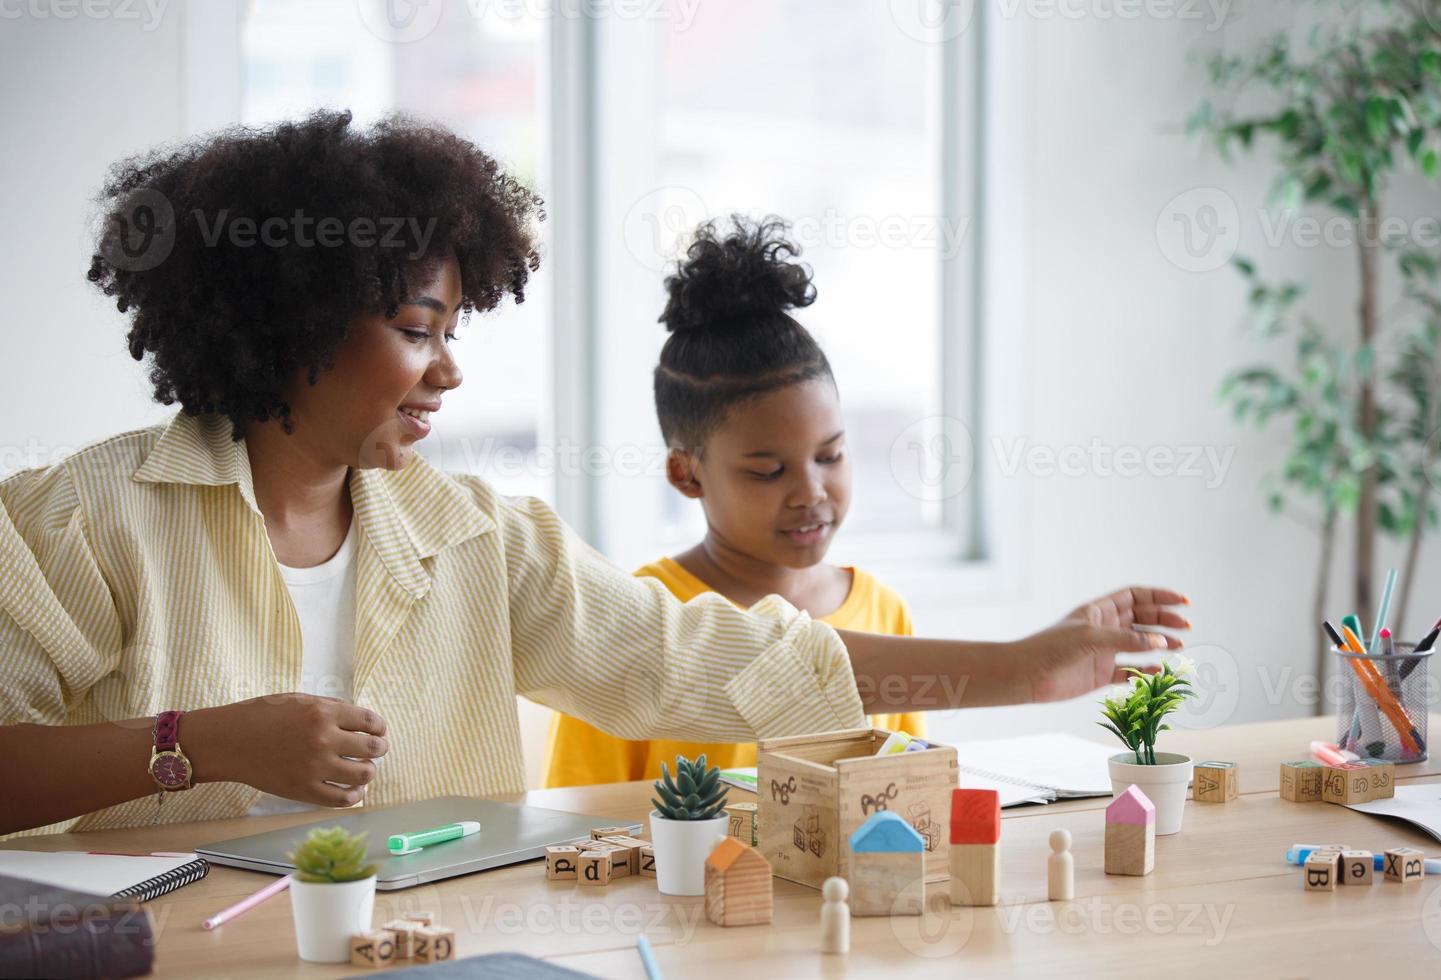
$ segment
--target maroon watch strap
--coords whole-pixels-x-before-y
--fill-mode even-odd
[[[183,712],[171,710],[163,712],[157,716],[154,732],[154,743],[156,751],[165,751],[172,750],[177,746],[179,723]]]

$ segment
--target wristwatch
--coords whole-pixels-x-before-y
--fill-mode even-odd
[[[181,749],[178,736],[179,726],[183,711],[164,711],[157,716],[153,730],[153,746],[148,771],[162,792],[185,790],[191,788],[192,765]]]

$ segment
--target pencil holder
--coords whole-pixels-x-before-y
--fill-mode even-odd
[[[1404,763],[1419,762],[1428,758],[1428,718],[1431,696],[1429,681],[1430,651],[1416,653],[1414,644],[1397,644],[1394,654],[1371,657],[1333,648],[1341,681],[1337,744],[1364,759]]]

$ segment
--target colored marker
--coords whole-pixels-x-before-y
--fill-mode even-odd
[[[388,837],[388,847],[391,854],[397,856],[418,852],[425,847],[465,837],[480,832],[480,823],[473,821],[463,821],[415,832],[392,835]]]
[[[1367,648],[1368,655],[1376,656],[1379,652],[1381,630],[1386,626],[1398,573],[1395,568],[1391,568],[1388,572],[1378,616],[1369,646]]]
[[[292,879],[290,875],[285,875],[249,896],[234,904],[225,908],[203,921],[202,929],[211,930],[224,923],[235,918],[289,887]]]

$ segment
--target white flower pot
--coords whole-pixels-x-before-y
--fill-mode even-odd
[[[1120,795],[1129,785],[1135,785],[1151,800],[1156,812],[1156,835],[1161,836],[1175,834],[1181,830],[1188,788],[1192,773],[1193,763],[1189,756],[1173,753],[1156,752],[1157,765],[1136,765],[1134,753],[1127,752],[1113,756],[1108,761],[1114,795]]]
[[[354,934],[370,930],[373,916],[376,876],[360,880],[341,883],[316,883],[293,880],[289,887],[298,950],[301,959],[311,962],[335,963],[350,962],[349,940]]]
[[[654,851],[658,890],[665,895],[692,896],[704,894],[704,862],[718,839],[726,835],[728,818],[724,813],[708,820],[690,821],[671,820],[652,810],[649,819],[652,843]]]

